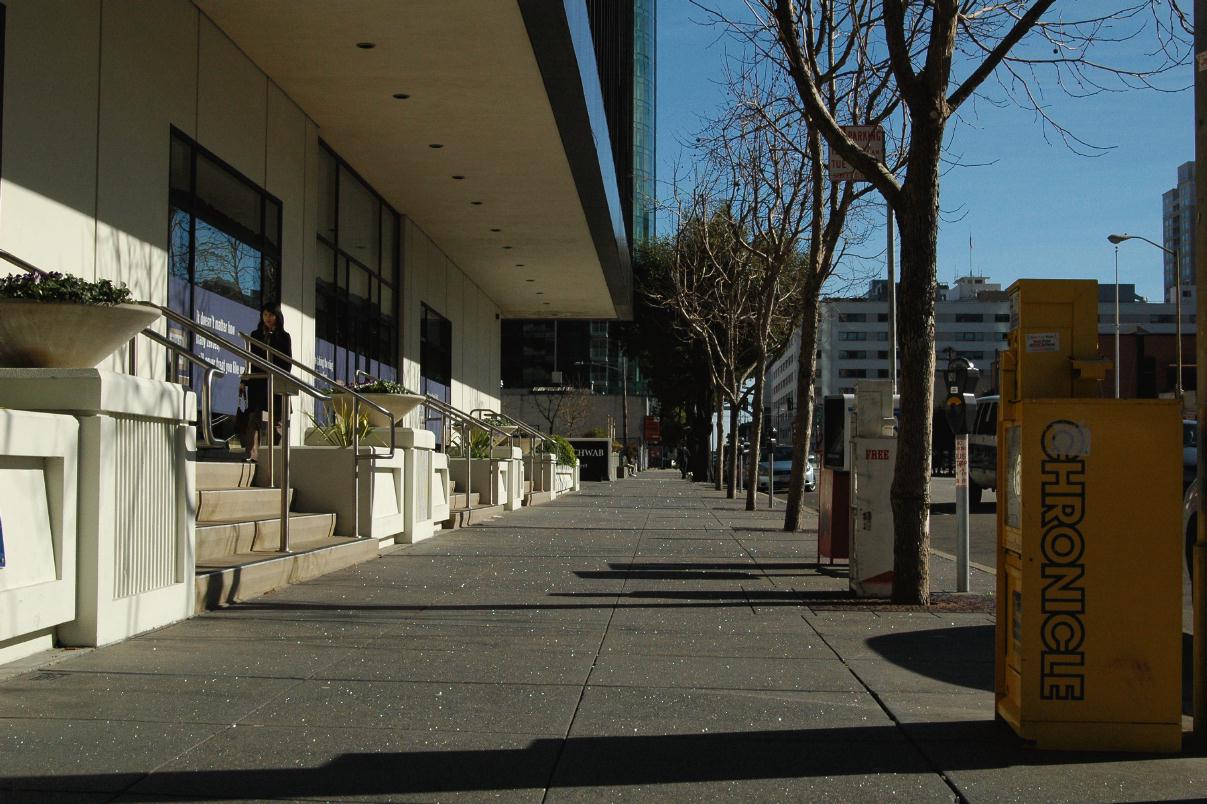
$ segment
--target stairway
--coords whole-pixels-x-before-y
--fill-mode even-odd
[[[280,489],[252,487],[255,465],[241,462],[205,461],[196,463],[196,609],[200,611],[247,600],[288,584],[299,582],[376,557],[379,550],[376,540],[334,536],[335,514],[290,512],[290,553],[280,551]]]
[[[441,524],[444,530],[454,529],[480,523],[498,517],[504,513],[504,505],[480,505],[481,495],[477,492],[473,492],[467,496],[461,488],[460,482],[455,482],[450,497],[450,517]]]

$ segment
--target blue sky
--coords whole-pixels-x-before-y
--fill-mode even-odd
[[[942,179],[941,205],[946,217],[940,233],[939,279],[946,282],[969,270],[969,236],[973,238],[972,269],[1005,286],[1019,277],[1090,278],[1114,282],[1114,248],[1105,239],[1110,232],[1125,231],[1161,242],[1161,194],[1176,185],[1178,165],[1193,159],[1193,95],[1189,90],[1170,94],[1136,91],[1076,100],[1055,92],[1048,96],[1057,119],[1093,144],[1114,147],[1098,157],[1077,156],[1058,140],[1047,142],[1032,113],[1013,107],[998,109],[984,103],[963,110],[976,126],[959,126],[954,144],[965,160],[985,166],[953,168]],[[722,77],[726,54],[738,48],[716,28],[698,24],[707,16],[686,0],[658,0],[658,167],[660,184],[671,176],[676,161],[687,163],[692,156],[681,146],[723,102]],[[1138,292],[1155,301],[1162,297],[1162,252],[1135,240],[1119,246],[1120,282],[1135,282]],[[717,4],[742,10],[741,0],[716,0]],[[1188,65],[1182,72],[1188,85],[1192,76]]]

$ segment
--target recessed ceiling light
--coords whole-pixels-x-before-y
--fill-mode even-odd
[[[505,250],[511,250],[512,248],[512,246],[508,245],[504,245],[502,248]]]
[[[457,180],[462,180],[466,179],[464,175],[454,175],[453,174],[452,179]]]
[[[490,231],[493,232],[497,233],[503,231],[499,228],[491,228]]]
[[[400,92],[398,93],[394,93],[392,96],[394,99],[403,100],[410,98],[410,94]]]
[[[526,264],[519,263],[515,264],[515,267],[520,268],[522,268],[526,266],[524,265]]]
[[[544,295],[544,292],[542,291],[538,291],[537,290],[536,295]]]
[[[536,281],[533,279],[526,279],[525,281],[529,283],[532,283]]]
[[[375,48],[376,44],[372,42],[365,41],[356,43],[356,47],[360,49],[369,50]]]
[[[435,149],[439,149],[444,147],[443,144],[437,143],[431,143],[433,144],[429,144],[429,148]]]
[[[483,204],[483,202],[479,200],[474,200],[476,201],[471,201],[470,204],[475,206],[479,206]]]
[[[545,301],[541,303],[546,306],[550,305],[550,302]]]

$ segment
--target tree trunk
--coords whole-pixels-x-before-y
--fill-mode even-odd
[[[898,335],[901,366],[900,394],[901,410],[891,497],[894,519],[894,569],[893,600],[900,603],[929,604],[929,484],[931,465],[933,391],[935,364],[935,307],[937,240],[939,209],[939,162],[943,124],[924,125],[915,112],[908,176],[902,190],[901,203],[894,211],[900,232],[901,276],[899,300]]]
[[[730,417],[730,431],[733,440],[726,480],[726,497],[733,500],[736,496],[736,479],[738,475],[741,450],[738,437],[739,404],[731,400]]]
[[[764,393],[766,369],[766,354],[764,345],[760,344],[756,366],[752,405],[752,418],[750,434],[750,449],[747,469],[746,510],[751,511],[755,510],[759,471],[758,467],[762,434]],[[773,465],[769,462],[769,473]]]
[[[804,510],[803,499],[805,480],[805,469],[812,437],[814,402],[813,386],[816,372],[816,356],[819,314],[819,297],[814,288],[814,283],[810,282],[806,287],[803,302],[804,310],[802,315],[795,395],[796,406],[792,431],[793,456],[784,527],[785,531],[798,531],[804,529]]]
[[[715,394],[716,400],[716,441],[717,445],[716,452],[716,459],[713,464],[715,475],[715,490],[720,491],[722,487],[722,478],[724,474],[724,459],[725,455],[724,440],[724,398],[723,391],[718,387]]]

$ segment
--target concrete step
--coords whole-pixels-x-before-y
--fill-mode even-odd
[[[500,518],[506,512],[503,505],[487,505],[482,507],[466,508],[451,508],[450,517],[442,523],[442,529],[448,530],[465,527]]]
[[[449,505],[451,510],[455,510],[476,507],[480,504],[480,493],[474,492],[470,495],[467,503],[465,494],[461,492],[454,492],[450,497]]]
[[[304,581],[378,557],[379,548],[377,539],[360,539],[341,537],[331,537],[313,545],[308,549],[288,554],[259,552],[236,554],[203,563],[199,559],[195,581],[196,611],[201,611],[249,600],[287,585]]]
[[[250,463],[221,461],[196,462],[196,485],[198,490],[207,490],[245,488],[250,486],[254,475],[255,465]]]
[[[280,519],[272,518],[248,521],[200,525],[196,529],[197,557],[198,563],[220,559],[229,555],[278,551],[280,544]],[[306,549],[334,536],[335,514],[317,514],[291,513],[290,518],[290,546],[295,551]]]
[[[203,489],[198,492],[197,524],[208,524],[242,522],[267,519],[280,514],[280,490],[271,488],[253,488]],[[291,505],[293,489],[288,493]]]
[[[527,495],[524,500],[524,505],[528,506],[544,504],[553,501],[553,496],[552,492],[544,492],[538,491]]]

